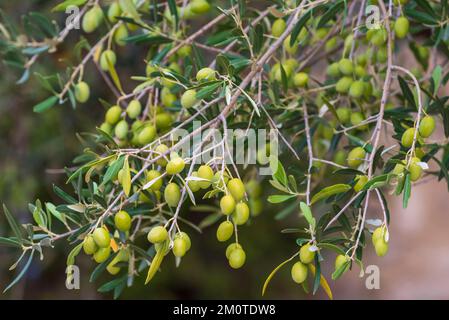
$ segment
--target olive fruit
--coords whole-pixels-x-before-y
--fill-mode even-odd
[[[225,254],[227,259],[229,259],[231,253],[236,249],[242,249],[242,246],[240,244],[236,243],[233,243],[229,245],[228,246],[226,250],[226,253]]]
[[[385,241],[386,228],[383,226],[379,227],[377,227],[374,231],[372,235],[372,242],[373,244],[379,240]]]
[[[347,93],[350,89],[351,86],[353,82],[353,79],[350,77],[347,76],[343,77],[337,81],[336,86],[335,88],[338,93]]]
[[[250,212],[252,216],[258,216],[263,210],[263,203],[261,199],[249,199]]]
[[[106,113],[105,118],[106,123],[112,125],[116,124],[119,120],[121,116],[122,110],[118,105],[116,105],[109,108]]]
[[[325,50],[326,52],[330,52],[337,47],[337,37],[333,37],[326,41],[325,46]]]
[[[92,235],[88,235],[84,238],[83,243],[83,248],[84,252],[88,255],[92,255],[93,254],[97,251],[98,247],[95,242]]]
[[[191,247],[191,240],[187,233],[181,231],[176,234],[175,235],[174,239],[180,238],[184,239],[185,243],[186,243],[186,247],[187,251],[189,251]]]
[[[97,228],[96,228],[93,233],[93,238],[98,247],[103,248],[109,247],[110,245],[110,237],[109,233],[105,228],[101,227]]]
[[[404,172],[405,166],[406,165],[397,163],[393,169],[392,172],[393,174],[398,175],[402,174]]]
[[[244,250],[242,248],[236,247],[229,255],[229,264],[233,269],[237,269],[241,268],[244,264],[246,259],[246,255]]]
[[[374,31],[370,40],[371,43],[376,46],[379,47],[385,44],[385,43],[387,39],[387,32],[385,28],[379,28],[381,29],[374,30]]]
[[[292,266],[291,273],[292,278],[294,282],[300,284],[304,282],[307,278],[308,272],[307,266],[302,263],[298,261]]]
[[[115,275],[119,273],[121,268],[115,265],[120,262],[124,262],[129,260],[129,254],[128,250],[124,249],[121,249],[117,254],[107,266],[106,269],[111,275]]]
[[[191,0],[190,7],[191,11],[195,14],[203,14],[209,11],[211,6],[210,5],[206,0],[193,0],[192,2]]]
[[[156,162],[156,164],[162,167],[165,167],[167,164],[166,156],[162,156],[170,149],[164,144],[161,144],[157,146],[154,151],[159,158],[158,159]]]
[[[353,63],[350,59],[344,58],[338,62],[339,70],[342,74],[347,76],[352,75],[353,71]]]
[[[111,249],[110,247],[106,247],[104,248],[100,248],[95,252],[93,256],[95,261],[98,263],[101,263],[107,260],[110,255]]]
[[[435,121],[433,117],[431,116],[425,116],[420,122],[419,129],[419,133],[421,137],[426,138],[430,136],[431,136],[435,129]]]
[[[366,155],[366,154],[365,150],[361,147],[355,147],[357,148],[353,148],[349,153],[347,159],[348,166],[352,168],[357,168],[363,162]]]
[[[176,207],[179,203],[181,196],[181,194],[179,186],[175,183],[169,183],[166,187],[164,191],[164,198],[167,203],[170,207]]]
[[[401,16],[395,21],[394,28],[395,33],[396,37],[400,39],[405,38],[408,33],[409,29],[409,24],[410,26],[409,20],[405,17]]]
[[[352,113],[351,114],[350,121],[353,127],[354,126],[355,126],[357,130],[364,130],[368,128],[368,124],[359,125],[365,120],[363,114],[360,112],[354,112]]]
[[[166,170],[167,174],[172,175],[174,175],[179,173],[183,170],[185,166],[185,162],[182,158],[178,156],[179,157],[172,157],[166,166]]]
[[[314,251],[310,251],[311,245],[312,244],[308,243],[302,246],[301,247],[299,253],[300,261],[304,264],[308,264],[313,262],[316,254]]]
[[[155,118],[156,124],[157,129],[162,131],[171,128],[173,120],[172,115],[168,113],[162,112],[164,113],[157,114]]]
[[[111,125],[109,123],[105,122],[101,124],[100,129],[110,135],[112,134],[112,129],[113,129]]]
[[[199,185],[199,181],[197,180],[189,180],[188,182],[188,186],[192,192],[196,192],[200,190],[201,189]],[[191,173],[192,178],[193,177],[198,177],[198,173],[199,172],[195,171]]]
[[[204,179],[209,180],[207,181],[198,181],[200,188],[205,189],[209,188],[211,184],[211,181],[214,175],[214,173],[211,167],[207,165],[203,165],[199,167],[198,172],[198,177]]]
[[[245,187],[243,183],[240,179],[236,178],[232,178],[234,179],[229,180],[227,184],[227,188],[230,193],[234,198],[237,201],[239,201],[243,199],[245,195]]]
[[[74,89],[75,91],[75,97],[78,102],[83,103],[84,103],[89,99],[90,95],[90,90],[89,86],[86,82],[80,81],[80,82],[76,84]]]
[[[339,256],[338,254],[335,260],[335,270],[337,270],[350,260],[350,258],[348,255],[344,255],[340,254]],[[343,272],[346,272],[349,268],[349,264],[348,264]]]
[[[141,104],[139,100],[132,100],[128,105],[126,111],[127,114],[130,119],[135,119],[140,115],[142,108]]]
[[[416,157],[413,157],[411,160],[409,168],[410,176],[411,181],[415,181],[419,180],[422,174],[422,167],[418,164],[420,161],[420,159]]]
[[[108,71],[109,69],[109,64],[111,64],[113,66],[115,66],[116,62],[116,55],[114,51],[110,50],[106,50],[101,54],[100,59],[100,66],[103,71]]]
[[[326,71],[329,76],[335,78],[339,77],[340,76],[339,63],[337,62],[333,62],[335,63],[332,63],[328,66]]]
[[[121,140],[125,139],[127,136],[129,129],[128,122],[127,124],[126,120],[120,120],[116,125],[114,131],[116,137]]]
[[[153,141],[156,136],[156,129],[153,125],[147,124],[139,133],[137,139],[138,139],[138,143],[143,146]]]
[[[339,119],[341,123],[345,124],[349,122],[350,120],[351,115],[351,111],[349,108],[345,107],[341,107],[336,110],[336,111],[338,118]]]
[[[168,239],[168,233],[165,227],[161,226],[155,226],[157,227],[153,227],[149,232],[147,236],[147,238],[149,242],[154,244],[159,243],[161,243]]]
[[[291,39],[291,37],[289,34],[288,38],[287,36],[283,42],[283,46],[286,52],[287,52],[292,55],[296,53],[298,49],[298,40],[294,41],[296,42],[291,45],[290,43]]]
[[[381,257],[385,256],[388,252],[389,246],[387,242],[380,240],[379,240],[374,243],[374,245],[375,251],[377,255],[377,256]]]
[[[183,257],[186,253],[188,249],[187,248],[187,244],[185,239],[181,237],[179,237],[174,239],[173,246],[172,250],[174,255],[177,257]]]
[[[232,214],[234,212],[236,205],[235,201],[233,196],[229,195],[224,195],[220,200],[220,207],[223,214],[228,215]]]
[[[286,28],[286,23],[284,19],[280,18],[279,18],[275,20],[272,25],[271,32],[272,35],[277,38],[280,37],[285,30]]]
[[[294,75],[293,80],[294,85],[298,87],[303,87],[307,86],[309,77],[307,73],[303,72],[299,72]]]
[[[161,95],[161,101],[164,106],[169,108],[174,106],[175,100],[176,102],[176,97],[173,93],[169,92],[168,93]]]
[[[342,150],[338,150],[335,154],[333,160],[336,163],[340,165],[344,165],[346,162],[346,157],[347,159],[345,152]]]
[[[131,218],[129,214],[126,211],[122,210],[118,212],[117,212],[114,217],[114,223],[117,229],[123,232],[125,232],[129,230],[131,226]]]
[[[192,51],[192,47],[189,45],[184,45],[186,46],[182,46],[177,52],[177,55],[180,57],[186,57],[191,55]]]
[[[215,72],[213,69],[206,67],[201,69],[197,72],[196,77],[197,81],[209,81],[214,80],[216,79]]]
[[[354,98],[361,98],[364,92],[365,86],[363,81],[357,80],[359,81],[354,81],[351,85],[349,91],[349,95]]]
[[[116,29],[116,30],[114,34],[114,40],[117,45],[122,46],[126,45],[126,43],[125,39],[128,38],[128,31],[125,25],[123,24]]]
[[[361,191],[364,186],[368,180],[368,178],[367,176],[357,175],[355,180],[356,182],[356,184],[354,186],[354,190],[357,192]]]
[[[100,6],[97,5],[87,11],[83,17],[82,24],[82,28],[84,32],[89,33],[90,33],[96,30],[101,23],[103,19],[103,12]]]
[[[229,221],[225,221],[221,223],[217,229],[216,236],[218,240],[218,241],[222,242],[226,241],[232,237],[234,229],[234,225]]]
[[[163,179],[158,177],[162,176],[161,175],[161,173],[159,171],[155,170],[149,170],[146,175],[146,181],[149,182],[153,180],[155,180],[151,186],[149,188],[153,191],[157,191],[161,188],[163,183]]]
[[[194,106],[198,101],[196,98],[196,90],[193,89],[185,91],[181,97],[181,103],[182,107],[188,109]]]
[[[246,189],[249,196],[249,197],[256,198],[260,197],[262,194],[262,188],[260,184],[257,180],[249,180],[245,185],[245,189]]]
[[[236,225],[242,225],[246,223],[248,221],[250,214],[249,208],[247,204],[243,202],[240,202],[236,205],[235,210],[235,211],[232,216],[233,220]]]
[[[413,143],[415,132],[415,128],[411,127],[404,131],[404,132],[401,138],[401,145],[407,148],[411,147]]]
[[[118,2],[113,2],[110,6],[107,13],[108,20],[112,23],[116,23],[118,21],[117,17],[119,17],[122,13],[120,6]]]

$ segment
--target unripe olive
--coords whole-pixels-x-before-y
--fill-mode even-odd
[[[148,144],[153,141],[156,135],[156,129],[153,125],[147,124],[140,132],[138,135],[138,140],[139,144],[143,146]]]
[[[387,242],[380,240],[379,240],[374,243],[374,245],[375,251],[377,255],[377,256],[381,257],[385,256],[388,252],[389,246]]]
[[[236,201],[239,201],[243,199],[245,195],[245,187],[243,183],[240,179],[236,178],[232,178],[227,184],[227,188]]]
[[[84,239],[83,243],[83,247],[84,251],[87,255],[91,255],[95,253],[97,251],[98,247],[95,242],[92,235],[87,235]]]
[[[219,226],[216,233],[216,238],[217,236],[218,241],[222,242],[226,241],[232,237],[234,230],[234,225],[229,221],[223,221]]]
[[[199,185],[199,181],[195,180],[189,180],[188,182],[188,186],[192,192],[196,192],[200,190],[201,189]],[[198,177],[198,173],[199,172],[195,171],[191,173],[192,178],[193,177]]]
[[[366,69],[363,67],[359,65],[356,65],[354,69],[354,72],[357,77],[361,78],[367,75]]]
[[[164,191],[164,198],[167,203],[170,207],[176,207],[179,203],[181,196],[181,194],[179,186],[175,183],[169,183],[166,187]]]
[[[352,33],[351,33],[347,36],[346,37],[344,43],[344,50],[347,51],[351,49],[354,42],[354,37]]]
[[[242,225],[246,223],[248,221],[250,214],[249,208],[247,204],[243,202],[239,202],[236,206],[235,208],[235,212],[233,213],[232,218],[235,224],[238,225]]]
[[[363,95],[365,87],[363,81],[357,80],[359,81],[354,81],[351,85],[350,89],[349,90],[349,95],[354,98],[359,98]]]
[[[109,233],[105,228],[101,227],[97,228],[96,228],[93,233],[93,238],[98,247],[103,248],[109,247],[110,245],[110,237]]]
[[[185,241],[186,245],[187,252],[188,251],[189,251],[191,247],[191,240],[188,234],[184,232],[181,231],[181,232],[176,233],[174,238],[177,239],[177,238],[181,238]]]
[[[370,52],[366,52],[363,54],[361,54],[357,56],[356,61],[357,64],[362,67],[365,67],[368,61],[368,54],[366,54]]]
[[[108,20],[112,23],[116,23],[118,21],[117,17],[119,17],[122,13],[120,6],[118,2],[113,2],[110,6],[107,13]]]
[[[95,252],[93,256],[95,261],[98,263],[101,263],[107,260],[110,255],[111,249],[110,247],[106,247],[104,248],[100,248]]]
[[[338,93],[347,93],[349,90],[353,82],[353,79],[350,77],[344,76],[346,77],[343,77],[337,81],[336,86],[335,88]]]
[[[355,112],[351,113],[350,121],[353,126],[357,126],[357,130],[364,130],[368,128],[368,124],[360,125],[365,119],[364,118],[363,114],[359,112]]]
[[[128,250],[124,249],[121,249],[108,265],[106,268],[108,272],[112,275],[115,275],[120,272],[120,267],[117,267],[116,264],[120,262],[130,261],[129,260],[129,254]]]
[[[168,69],[177,73],[181,74],[182,72],[181,68],[177,62],[172,62],[168,67]]]
[[[386,47],[380,47],[376,52],[376,62],[380,63],[384,63],[387,62],[388,58],[388,52]]]
[[[235,201],[233,196],[229,195],[224,195],[220,200],[220,207],[223,214],[228,215],[232,214],[234,212],[236,205]]]
[[[191,55],[192,51],[192,47],[189,45],[184,45],[186,46],[182,46],[177,52],[178,56],[181,57],[186,57]]]
[[[156,170],[149,170],[146,175],[146,181],[149,182],[157,178],[159,178],[151,185],[149,189],[150,189],[153,191],[157,191],[161,188],[163,183],[163,179],[158,177],[162,176],[160,175],[162,174],[158,171]]]
[[[368,177],[366,176],[357,175],[356,178],[356,184],[354,186],[354,190],[357,192],[361,191],[364,186],[368,180]]]
[[[169,149],[165,144],[160,144],[155,148],[155,152],[157,156],[160,156],[160,157],[156,162],[158,166],[164,167],[167,165],[167,161],[164,156],[161,156],[162,155],[166,153]]]
[[[387,32],[385,28],[382,28],[375,30],[370,40],[372,44],[378,47],[382,46],[386,42],[387,38]]]
[[[337,37],[333,37],[326,41],[325,46],[325,50],[326,52],[330,52],[331,51],[337,47]]]
[[[417,50],[418,54],[418,57],[422,60],[427,60],[430,54],[429,52],[429,48],[427,47],[422,46],[418,46]]]
[[[341,107],[337,109],[336,112],[341,123],[345,124],[349,122],[350,120],[351,115],[351,111],[349,108],[345,107]]]
[[[413,157],[410,164],[409,168],[410,176],[411,181],[415,181],[419,180],[422,174],[422,169],[418,162],[420,162],[420,159],[416,157]]]
[[[105,120],[108,124],[112,125],[116,124],[119,120],[121,116],[122,110],[118,105],[117,105],[110,107],[107,111],[105,116]]]
[[[127,136],[129,128],[128,123],[125,121],[127,120],[120,120],[115,127],[114,132],[116,137],[121,140],[125,139]]]
[[[170,92],[164,95],[161,95],[161,101],[164,106],[169,108],[174,106],[174,104],[176,101],[177,100],[175,95]]]
[[[222,173],[219,169],[214,175],[212,179],[212,183],[215,188],[223,189],[224,188],[224,184],[225,186],[229,180],[229,177],[226,172]]]
[[[345,152],[343,150],[339,150],[335,153],[333,161],[338,164],[340,165],[344,165],[346,162],[346,157],[347,159]]]
[[[110,50],[106,50],[101,54],[100,61],[100,66],[103,71],[108,71],[109,69],[109,64],[111,64],[113,66],[115,66],[116,62],[116,55],[114,51]]]
[[[215,72],[213,69],[207,67],[201,69],[197,72],[196,77],[197,81],[209,81],[214,80],[216,79]]]
[[[147,236],[147,238],[149,242],[154,244],[159,243],[161,243],[168,239],[168,233],[165,227],[161,226],[155,226],[157,227],[153,227],[149,232]]]
[[[186,5],[182,14],[182,17],[185,19],[193,19],[197,17],[198,15],[192,11],[192,7],[190,3]]]
[[[90,90],[89,86],[86,82],[80,81],[75,87],[75,97],[78,102],[83,103],[84,103],[89,99],[90,95]]]
[[[435,121],[433,117],[431,116],[425,116],[420,122],[419,129],[419,133],[421,137],[426,138],[430,136],[431,136],[434,131],[435,127]]]
[[[340,254],[339,256],[338,254],[335,260],[335,270],[337,270],[342,266],[349,261],[350,261],[350,257],[348,255],[344,255]],[[348,264],[344,271],[342,272],[346,272],[349,268],[349,264]]]
[[[185,91],[181,97],[181,103],[182,107],[188,109],[194,106],[198,101],[196,98],[196,90],[193,89]]]
[[[158,70],[157,67],[150,63],[148,63],[146,67],[146,73],[147,77],[150,77],[150,75]]]
[[[399,164],[396,164],[392,171],[393,174],[398,175],[402,174],[404,172],[405,166],[406,165],[401,164],[397,163]]]
[[[347,160],[348,166],[352,168],[356,168],[363,162],[366,155],[366,154],[365,150],[361,147],[358,147],[354,148],[349,152]]]
[[[230,253],[229,258],[229,264],[233,269],[237,269],[241,268],[244,264],[246,259],[246,255],[244,250],[240,248],[236,248]]]
[[[135,99],[136,100],[132,100],[128,105],[126,110],[127,114],[130,119],[134,119],[138,117],[140,115],[142,108],[140,101]]]
[[[364,82],[364,93],[363,93],[365,98],[368,99],[372,96],[373,96],[373,87],[371,83],[369,82]]]
[[[408,148],[412,146],[414,138],[415,132],[415,128],[411,127],[404,131],[404,132],[401,138],[401,143],[404,147]]]
[[[340,60],[338,64],[339,66],[339,71],[344,75],[348,75],[346,76],[352,75],[353,71],[353,63],[350,59],[344,58]]]
[[[307,73],[303,72],[298,72],[300,73],[296,73],[293,78],[294,85],[298,87],[305,87],[308,83],[308,81],[309,77]]]
[[[286,28],[286,23],[284,19],[280,18],[279,18],[275,20],[272,25],[271,34],[275,37],[280,37],[285,30]]]
[[[196,14],[203,14],[209,11],[210,9],[210,4],[205,0],[194,0],[190,2],[191,10],[191,11]]]
[[[130,229],[131,225],[131,218],[129,214],[126,211],[122,210],[118,212],[117,212],[114,217],[114,222],[117,229],[123,232],[127,231]]]
[[[82,28],[84,32],[89,33],[93,32],[97,29],[101,22],[103,17],[103,13],[100,7],[96,6],[91,9],[87,11],[83,17],[82,24]]]
[[[401,16],[395,21],[394,28],[395,33],[396,37],[400,39],[405,38],[408,33],[409,29],[409,20],[405,17]]]
[[[166,170],[167,174],[172,175],[174,175],[179,173],[184,169],[185,165],[185,161],[180,157],[174,157],[168,162],[166,166]]]
[[[211,184],[211,181],[214,175],[214,173],[211,167],[207,165],[203,165],[199,167],[198,172],[198,177],[200,178],[210,180],[208,181],[198,181],[200,188],[205,189],[209,188]]]
[[[175,240],[174,238],[173,246],[172,250],[174,255],[177,257],[183,257],[187,251],[187,245],[186,241],[182,238],[176,238]]]
[[[233,243],[229,245],[228,246],[226,250],[226,253],[225,254],[227,259],[229,259],[232,252],[236,249],[242,249],[242,246],[240,244],[236,243]]]
[[[331,77],[336,78],[340,76],[339,63],[337,62],[335,62],[331,64],[327,67],[327,74]]]
[[[172,115],[168,113],[162,112],[164,113],[157,114],[155,118],[156,124],[157,129],[163,131],[168,129],[172,127],[171,126],[173,121]]]
[[[128,31],[125,25],[123,24],[116,29],[116,30],[114,34],[114,40],[117,45],[122,46],[126,45],[126,43],[125,39],[128,38]]]
[[[258,216],[263,210],[263,204],[262,200],[258,199],[250,199],[249,202],[251,216]]]
[[[378,240],[385,241],[386,228],[383,226],[379,227],[377,227],[374,231],[372,235],[372,240],[373,246]]]
[[[286,52],[287,52],[292,55],[296,53],[298,49],[298,42],[296,39],[295,43],[292,44],[294,45],[290,45],[290,41],[291,37],[290,34],[283,42],[283,46]]]
[[[291,270],[291,275],[294,282],[300,284],[304,282],[307,278],[308,272],[307,266],[302,263],[298,261],[293,266]]]
[[[245,189],[246,189],[249,196],[249,197],[256,198],[260,197],[262,194],[262,188],[259,182],[258,181],[253,179],[254,180],[249,180],[245,185]]]
[[[112,127],[109,123],[105,122],[101,124],[100,129],[110,135],[112,134],[113,127],[112,129]]]
[[[310,251],[311,244],[310,243],[304,244],[306,245],[301,246],[299,253],[300,253],[300,261],[304,264],[308,264],[313,262],[315,257],[315,252]]]

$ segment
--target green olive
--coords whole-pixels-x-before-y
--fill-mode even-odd
[[[228,215],[232,214],[234,212],[236,205],[235,201],[233,196],[229,195],[224,195],[220,200],[220,207],[223,214]]]
[[[405,165],[403,164],[398,164],[400,163],[396,164],[392,171],[393,174],[398,175],[403,174],[405,167]]]
[[[198,101],[196,98],[196,90],[193,89],[185,91],[181,97],[181,103],[182,107],[188,109],[194,106]]]
[[[260,215],[261,212],[262,214],[263,208],[263,203],[261,199],[251,199],[249,200],[250,212],[252,216],[256,216]]]
[[[109,64],[111,64],[113,66],[115,66],[117,58],[115,52],[111,50],[106,50],[101,54],[100,61],[100,66],[103,71],[108,71],[109,69]]]
[[[158,71],[157,67],[150,63],[148,63],[146,67],[146,73],[147,77],[150,77],[152,73],[156,72]]]
[[[352,75],[354,69],[353,67],[353,63],[350,59],[344,58],[338,62],[339,70],[342,74],[347,76]]]
[[[155,148],[155,152],[157,156],[161,156],[160,157],[156,162],[158,166],[164,167],[167,165],[167,161],[165,157],[163,155],[170,149],[164,144],[160,144]]]
[[[121,116],[122,110],[118,105],[114,105],[108,109],[105,116],[105,120],[108,124],[113,125],[115,125],[119,120]]]
[[[117,212],[114,217],[114,222],[117,229],[123,232],[127,231],[130,229],[131,225],[131,218],[129,214],[126,211],[122,210],[118,212]]]
[[[307,278],[308,272],[307,266],[302,263],[298,261],[292,267],[291,272],[291,276],[294,282],[300,284],[304,282]]]
[[[232,237],[234,230],[234,225],[229,221],[223,221],[219,226],[216,233],[216,238],[217,236],[218,241],[222,242],[226,241]]]
[[[149,182],[153,180],[155,180],[155,182],[151,185],[149,189],[150,189],[153,191],[157,191],[161,189],[163,183],[163,179],[158,177],[162,176],[161,175],[161,173],[159,171],[155,170],[149,170],[146,175],[146,181]]]
[[[368,177],[366,176],[357,175],[355,180],[356,182],[356,184],[354,186],[354,190],[357,192],[361,191],[364,186],[368,180]]]
[[[376,30],[375,30],[370,40],[371,43],[375,46],[379,47],[385,44],[385,43],[387,39],[387,32],[385,28],[381,28]]]
[[[142,129],[138,135],[138,141],[141,146],[144,146],[152,142],[156,136],[156,129],[153,125],[149,124],[146,124],[144,128]]]
[[[337,109],[336,112],[341,123],[346,124],[350,121],[351,114],[351,110],[349,108],[345,107],[341,107]]]
[[[360,112],[354,112],[352,113],[351,114],[350,121],[352,125],[352,126],[356,127],[357,130],[365,130],[368,128],[368,124],[359,125],[365,120],[365,119],[362,113]]]
[[[121,16],[122,12],[122,11],[118,2],[113,2],[110,6],[107,13],[108,20],[112,23],[116,23],[118,21],[117,17]]]
[[[213,69],[207,67],[201,69],[197,72],[196,77],[197,81],[209,81],[214,80],[216,79],[215,72]]]
[[[333,161],[336,163],[340,165],[344,165],[346,162],[346,153],[342,150],[338,150],[334,155]]]
[[[415,181],[419,180],[422,174],[422,169],[418,162],[420,162],[420,159],[416,157],[413,157],[410,164],[409,168],[410,176],[411,181]]]
[[[82,28],[84,32],[89,33],[90,33],[96,30],[102,22],[104,14],[100,6],[96,5],[85,13],[85,14],[82,21]]]
[[[302,246],[301,247],[299,252],[300,254],[300,261],[304,264],[308,264],[313,262],[315,258],[316,253],[311,251],[310,252],[311,245],[312,244],[308,243]]]
[[[214,174],[214,175],[212,179],[212,183],[215,188],[222,189],[224,188],[224,184],[225,186],[229,180],[229,177],[225,171],[222,175],[221,169]]]
[[[339,256],[338,254],[335,260],[335,270],[337,270],[350,260],[350,258],[348,255],[344,255],[340,254]],[[347,271],[349,268],[349,264],[348,264],[343,272],[343,273]]]
[[[176,233],[174,238],[177,239],[177,238],[181,238],[185,241],[186,245],[187,252],[188,251],[189,251],[191,247],[191,240],[187,233],[181,231],[181,232]]]
[[[389,246],[387,242],[380,240],[379,240],[374,243],[374,245],[375,251],[377,255],[377,256],[381,257],[385,256],[388,252]]]
[[[98,227],[100,228],[96,228],[93,233],[93,238],[98,247],[103,248],[109,247],[110,245],[110,240],[111,240],[109,232],[104,228],[102,227]]]
[[[86,103],[90,96],[90,90],[89,86],[86,82],[80,81],[75,87],[75,97],[78,102],[82,103]]]
[[[396,37],[400,39],[405,38],[408,33],[409,29],[409,24],[410,26],[409,20],[405,17],[401,16],[395,21],[394,28],[395,33]]]
[[[338,43],[337,37],[333,37],[326,41],[325,46],[325,50],[326,52],[330,52],[336,48]]]
[[[303,72],[298,72],[300,73],[296,73],[293,78],[294,85],[298,87],[303,87],[307,86],[309,77],[307,73]]]
[[[117,254],[107,266],[106,269],[111,275],[115,275],[119,273],[121,268],[116,266],[116,264],[120,262],[124,262],[129,261],[129,254],[128,250],[124,249],[121,249]]]
[[[408,148],[412,146],[414,138],[415,132],[415,128],[411,127],[404,131],[404,132],[401,138],[401,144],[406,148]],[[418,135],[417,136],[418,138]]]
[[[114,34],[114,40],[117,45],[122,46],[126,45],[126,43],[125,39],[128,38],[128,31],[125,25],[123,24],[116,29],[116,30]]]
[[[236,247],[230,254],[229,257],[229,264],[233,269],[237,269],[241,268],[244,264],[246,259],[246,256],[245,251],[241,248]]]
[[[213,178],[214,174],[214,173],[211,167],[207,165],[203,165],[199,167],[198,172],[198,177],[204,179],[209,180],[207,181],[198,181],[198,183],[201,189],[206,189],[210,187],[212,178]]]
[[[174,255],[177,257],[182,257],[186,254],[187,250],[187,245],[186,241],[182,238],[176,238],[175,240],[174,238],[173,246],[172,250]]]
[[[155,226],[157,227],[153,227],[149,232],[147,236],[147,238],[149,242],[154,244],[159,243],[161,243],[168,239],[168,233],[165,227],[161,226]]]
[[[355,147],[357,148],[353,148],[349,153],[347,159],[348,166],[352,168],[356,168],[361,164],[362,164],[366,155],[366,154],[365,150],[361,147]]]
[[[210,9],[211,6],[210,5],[206,0],[194,0],[190,2],[191,10],[191,11],[196,14],[202,14],[207,13]]]
[[[232,178],[227,184],[227,188],[230,193],[234,198],[237,201],[239,201],[243,199],[245,195],[245,187],[243,183],[240,179],[236,178]]]
[[[336,78],[340,76],[339,64],[338,62],[334,62],[327,67],[327,71],[326,71],[329,76],[333,78]]]
[[[378,240],[385,241],[386,230],[385,226],[380,226],[382,227],[377,227],[374,231],[372,235],[372,243],[375,244]]]
[[[189,45],[184,45],[186,46],[182,46],[177,52],[177,55],[181,57],[187,57],[191,55],[192,51],[192,47]]]
[[[116,137],[121,140],[125,139],[127,137],[129,129],[128,122],[127,124],[126,120],[120,120],[116,125],[114,131]]]
[[[111,251],[111,249],[110,247],[106,247],[104,248],[100,248],[95,252],[93,256],[95,261],[98,263],[101,263],[107,260],[110,255]]]
[[[95,242],[92,235],[87,235],[84,239],[83,243],[83,247],[84,251],[87,255],[91,255],[95,253],[97,251],[98,247]]]
[[[286,52],[287,52],[292,55],[293,55],[297,52],[298,48],[298,40],[294,41],[296,42],[292,44],[294,45],[290,45],[291,36],[289,34],[288,38],[287,36],[283,42],[283,46]]]
[[[173,121],[172,115],[168,113],[163,112],[156,115],[155,119],[156,123],[156,126],[158,130],[163,131],[168,129],[171,128]]]
[[[199,181],[197,180],[189,180],[188,182],[188,186],[192,192],[196,192],[200,190],[201,189],[199,185]],[[193,177],[198,177],[198,173],[199,172],[195,171],[191,173],[192,178]]]
[[[386,47],[380,47],[376,52],[376,62],[380,63],[384,63],[387,62],[388,58],[388,52]]]
[[[166,94],[161,96],[161,101],[164,106],[169,108],[174,106],[174,102],[175,103],[177,99],[175,95],[169,92],[169,93]]]
[[[109,123],[105,122],[101,124],[100,129],[110,135],[112,135],[113,128],[112,127]]]
[[[167,174],[172,175],[174,175],[179,173],[184,170],[185,165],[185,161],[180,157],[177,157],[170,159],[166,166],[166,170]]]
[[[167,203],[170,207],[175,207],[179,204],[181,196],[181,194],[179,186],[175,183],[169,183],[166,187],[164,191],[164,198]]]
[[[424,138],[429,138],[427,137],[431,136],[435,129],[435,121],[433,117],[431,116],[425,116],[420,122],[419,128],[419,132],[420,136]]]
[[[236,243],[233,243],[229,245],[228,246],[226,250],[226,253],[225,254],[227,259],[229,259],[231,253],[236,249],[242,249],[242,246],[240,244]]]
[[[347,93],[349,90],[353,82],[353,80],[351,77],[345,76],[344,76],[337,81],[336,86],[335,88],[338,93]]]
[[[235,224],[238,225],[242,225],[246,223],[248,221],[250,214],[249,208],[247,204],[243,202],[238,202],[235,208],[235,212],[233,213],[232,218]]]
[[[351,85],[349,91],[349,95],[354,98],[361,98],[364,92],[365,86],[363,81],[357,80],[359,81],[354,81]]]
[[[127,114],[130,119],[135,119],[140,115],[142,108],[141,104],[139,100],[132,100],[128,105],[126,110]]]
[[[280,18],[279,18],[275,20],[272,25],[271,32],[272,36],[276,37],[277,38],[281,36],[285,30],[286,28],[286,23],[284,19]]]
[[[245,185],[245,189],[246,189],[249,196],[249,197],[256,198],[260,197],[262,194],[262,188],[260,184],[257,180],[251,179],[253,180],[249,180]]]

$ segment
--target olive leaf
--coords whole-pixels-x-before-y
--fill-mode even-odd
[[[125,157],[123,168],[122,184],[123,190],[126,196],[129,196],[131,188],[131,176],[129,164],[128,157]]]
[[[159,268],[162,262],[164,257],[166,254],[169,247],[169,241],[167,240],[157,249],[156,250],[156,254],[153,259],[150,265],[145,282],[145,284],[148,284],[155,275]]]
[[[324,199],[336,194],[342,193],[348,191],[352,188],[350,185],[346,184],[335,184],[335,185],[327,187],[324,188],[314,195],[311,200],[311,204],[313,204],[320,200]]]

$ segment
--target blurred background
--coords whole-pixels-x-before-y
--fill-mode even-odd
[[[32,113],[32,106],[49,96],[32,77],[24,86],[14,84],[21,75],[0,64],[0,199],[22,223],[32,220],[26,205],[38,198],[44,201],[59,201],[52,192],[52,183],[63,187],[65,176],[59,170],[71,164],[71,160],[82,151],[76,133],[90,131],[103,120],[104,110],[100,103],[91,103],[98,98],[113,98],[91,64],[87,76],[94,93],[89,104],[80,105],[76,111],[67,105],[55,107],[41,114]],[[449,298],[449,280],[448,193],[445,183],[431,182],[414,187],[408,210],[402,210],[401,199],[390,197],[390,210],[392,214],[390,252],[385,258],[375,257],[372,248],[366,250],[366,266],[373,264],[380,268],[380,290],[367,290],[364,278],[360,278],[358,267],[347,273],[337,282],[329,283],[336,299],[416,299]],[[281,208],[267,205],[265,211],[239,234],[247,252],[247,263],[243,269],[231,270],[224,256],[226,245],[217,243],[214,228],[206,229],[203,235],[192,233],[193,248],[177,269],[171,256],[163,265],[163,272],[158,273],[151,285],[143,287],[144,277],[138,278],[134,286],[125,290],[121,299],[260,299],[262,283],[273,268],[296,251],[295,234],[280,234],[281,229],[298,226],[301,220],[294,214],[282,221],[272,219]],[[88,257],[79,254],[77,262],[81,269],[81,290],[68,291],[65,286],[65,259],[69,251],[62,243],[51,249],[45,249],[43,262],[36,258],[24,279],[6,294],[0,294],[0,299],[104,299],[112,296],[97,293],[96,288],[110,279],[106,274],[95,283],[88,283],[89,276],[95,265]],[[306,296],[301,287],[291,281],[290,267],[285,267],[274,277],[265,297],[275,299],[326,299],[320,288],[316,296]],[[12,20],[19,21],[21,16],[31,10],[47,13],[57,1],[0,1],[0,7]],[[58,52],[41,58],[33,71],[45,74],[62,69],[72,57],[71,48],[62,46]],[[137,47],[120,50],[120,73],[124,79],[143,65]],[[18,252],[0,246],[0,288],[4,289],[17,273],[7,270],[18,257]],[[322,271],[329,280],[333,267],[334,255],[328,255]],[[0,235],[10,234],[4,216],[0,214]],[[380,212],[374,204],[369,213],[371,218],[380,216]],[[266,197],[272,190],[265,188]],[[192,211],[189,215],[201,215]]]

